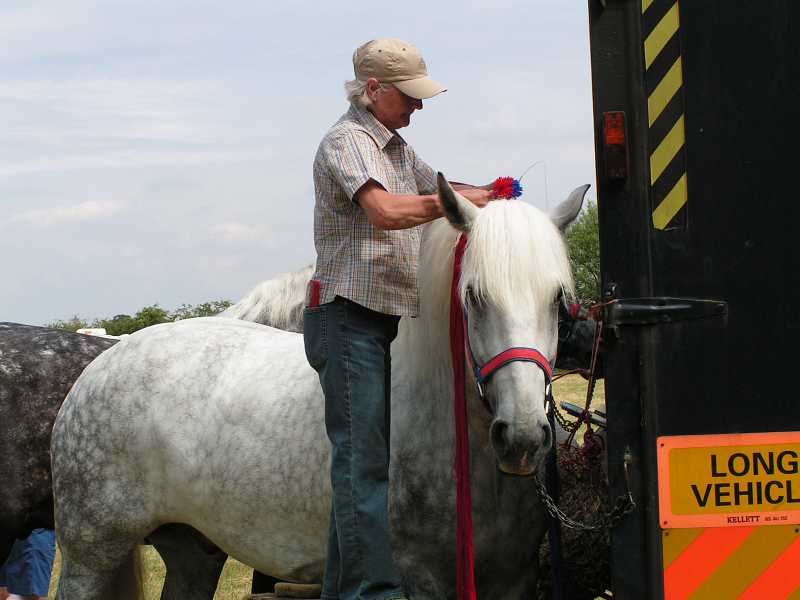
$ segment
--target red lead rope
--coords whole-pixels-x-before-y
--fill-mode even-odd
[[[461,270],[461,264],[467,242],[467,235],[462,233],[455,248],[450,311],[450,341],[454,382],[454,406],[456,437],[455,468],[457,493],[457,527],[456,531],[457,571],[457,599],[462,600],[476,600],[476,593],[474,575],[474,551],[471,492],[470,483],[469,436],[467,417],[465,386],[465,346],[462,304],[459,289]]]

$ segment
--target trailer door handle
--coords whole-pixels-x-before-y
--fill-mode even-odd
[[[688,320],[722,316],[727,315],[727,302],[718,300],[681,298],[667,297],[652,297],[650,298],[625,298],[616,300],[607,307],[605,315],[606,324],[611,327],[653,325]]]

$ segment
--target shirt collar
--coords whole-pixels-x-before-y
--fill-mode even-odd
[[[401,144],[405,144],[405,140],[400,135],[389,130],[379,121],[373,115],[368,109],[359,106],[354,103],[351,103],[349,114],[353,116],[365,129],[376,142],[381,149],[384,149],[395,137]]]

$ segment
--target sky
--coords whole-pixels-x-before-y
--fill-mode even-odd
[[[529,165],[543,160],[523,178],[524,200],[542,208],[555,205],[578,185],[595,182],[587,3],[558,0],[488,0],[379,2],[260,0],[207,1],[203,0],[3,0],[0,4],[0,196],[0,320],[40,325],[77,315],[87,320],[131,313],[155,303],[167,309],[219,299],[236,301],[259,282],[314,262],[312,161],[321,137],[347,108],[342,85],[353,76],[351,57],[356,46],[376,37],[400,37],[415,45],[424,56],[431,76],[447,85],[449,91],[425,102],[401,134],[425,161],[452,180],[484,184],[499,176],[519,176]]]

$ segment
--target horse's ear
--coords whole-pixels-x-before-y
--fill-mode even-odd
[[[438,195],[440,199],[443,212],[448,221],[456,228],[462,231],[469,231],[474,220],[477,216],[479,209],[473,204],[454,190],[440,171],[437,178]]]
[[[562,232],[573,222],[580,212],[586,192],[590,189],[590,184],[585,184],[572,191],[564,202],[553,208],[550,212],[550,217],[553,222]]]

